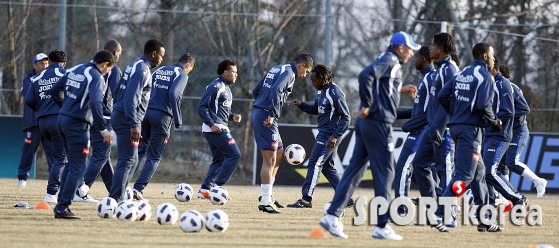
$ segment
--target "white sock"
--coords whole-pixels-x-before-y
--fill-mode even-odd
[[[271,203],[271,199],[272,185],[270,184],[261,184],[262,193],[262,197],[261,204],[264,205],[270,205]]]
[[[275,179],[275,177],[272,177],[271,180],[271,184],[269,185],[274,185]]]
[[[533,173],[530,169],[526,167],[523,172],[522,175],[522,177],[524,177],[529,180],[533,182],[535,180],[539,179],[539,177]]]

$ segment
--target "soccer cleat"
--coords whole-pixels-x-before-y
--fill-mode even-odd
[[[276,205],[277,208],[284,208],[284,205],[282,204],[272,195],[271,198],[272,198],[272,202],[275,206]],[[262,195],[260,195],[258,199],[259,203],[262,199]]]
[[[395,231],[389,226],[391,225],[386,224],[385,228],[381,228],[378,226],[376,226],[373,228],[372,237],[376,239],[396,240],[403,240],[403,237],[395,233]]]
[[[268,205],[264,205],[260,204],[258,207],[259,210],[267,213],[278,214],[282,214],[282,212],[276,209],[276,208],[275,204]]]
[[[478,230],[478,232],[501,232],[504,228],[498,225],[494,224],[490,225],[486,225],[482,223],[480,223],[477,228]]]
[[[326,215],[321,219],[319,224],[326,230],[332,234],[334,236],[341,238],[347,239],[349,237],[344,233],[343,232],[343,224],[340,222],[338,217],[330,215]],[[328,220],[329,218],[332,219],[333,217],[333,221]]]
[[[547,184],[547,180],[542,178],[541,178],[534,181],[534,187],[536,188],[537,192],[537,198],[541,198],[545,193],[546,188]]]
[[[306,203],[301,199],[300,199],[295,202],[296,203],[288,204],[287,207],[290,208],[312,208],[312,202]]]
[[[73,201],[76,202],[83,202],[96,203],[100,201],[96,200],[93,198],[91,196],[88,192],[84,197],[81,197],[77,194],[74,195]]]
[[[67,209],[61,212],[57,210],[54,211],[55,218],[58,219],[82,219],[82,217],[78,216],[71,212],[69,208],[67,208]]]
[[[453,228],[457,226],[457,216],[461,211],[461,207],[458,205],[453,205],[451,209],[451,213],[452,219],[451,223],[446,227],[450,227]]]
[[[200,189],[197,194],[198,198],[201,199],[209,199],[209,190],[205,189]]]
[[[450,232],[446,226],[442,223],[438,223],[437,225],[432,225],[431,227],[435,228],[440,232]]]
[[[49,203],[58,203],[57,200],[57,195],[52,195],[47,193],[45,196],[43,201]]]
[[[147,202],[149,202],[149,200],[147,200],[147,199],[143,197],[142,192],[138,191],[138,190],[134,188],[132,189],[133,193],[133,200],[143,200]]]
[[[26,180],[19,180],[18,184],[18,188],[21,189],[25,188],[26,186]]]

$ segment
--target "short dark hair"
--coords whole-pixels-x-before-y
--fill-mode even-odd
[[[307,68],[312,67],[310,68],[314,67],[314,63],[313,59],[310,55],[306,53],[302,53],[302,54],[297,55],[293,61],[296,64],[302,63],[306,64]]]
[[[120,43],[118,41],[114,40],[110,40],[106,42],[104,46],[104,50],[106,50],[110,52],[115,53],[118,49],[120,47]]]
[[[96,53],[93,59],[93,62],[97,64],[108,62],[108,65],[111,66],[115,64],[115,60],[114,56],[110,51],[104,50]]]
[[[510,71],[509,67],[505,64],[500,64],[499,66],[499,70],[503,76],[504,77],[508,79],[509,77],[510,79]]]
[[[315,75],[321,82],[325,82],[329,83],[334,82],[334,75],[328,66],[321,64],[316,64],[311,71],[313,73],[315,73]]]
[[[152,52],[158,52],[161,48],[165,48],[165,46],[163,43],[163,42],[158,39],[151,39],[147,41],[144,46],[144,54],[149,54]]]
[[[220,75],[222,75],[225,71],[229,69],[230,66],[237,66],[237,63],[231,60],[227,59],[219,63],[217,70],[217,74]]]
[[[184,65],[188,63],[189,64],[193,67],[196,65],[196,61],[193,55],[189,53],[185,53],[187,54],[184,54],[179,58],[178,63]]]
[[[483,54],[488,53],[491,46],[490,44],[486,43],[479,43],[475,45],[472,50],[472,54],[475,59],[483,59]]]
[[[432,60],[430,56],[430,51],[428,46],[422,46],[417,52],[420,56],[424,57],[429,63],[432,63]]]
[[[56,49],[52,51],[51,51],[48,56],[49,60],[55,63],[66,62],[66,55],[63,50]]]

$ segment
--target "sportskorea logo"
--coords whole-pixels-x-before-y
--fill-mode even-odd
[[[417,211],[414,203],[407,197],[399,197],[390,202],[383,197],[375,197],[369,203],[369,210],[367,215],[366,207],[368,198],[365,196],[361,196],[355,202],[354,208],[356,215],[353,219],[353,225],[359,226],[364,224],[368,215],[369,219],[369,225],[374,225],[378,224],[378,215],[388,213],[391,220],[398,225],[408,225],[414,221],[417,213],[417,224],[422,225],[426,225],[429,223],[438,223],[437,217],[435,213],[439,205],[443,206],[444,212],[443,224],[448,225],[453,221],[452,212],[458,202],[457,197],[438,197],[438,203],[435,199],[428,197],[423,197],[419,198]],[[461,210],[462,216],[462,225],[478,225],[480,221],[482,224],[489,225],[495,224],[504,225],[507,214],[513,225],[520,226],[526,224],[530,226],[542,225],[543,219],[543,215],[542,208],[538,205],[533,205],[527,206],[519,205],[513,206],[510,211],[505,211],[505,206],[494,207],[493,205],[487,205],[481,206],[479,213],[483,215],[479,222],[476,213],[476,209],[480,206],[476,205],[471,205],[467,199],[463,198]],[[398,206],[406,206],[407,212],[403,214],[398,213]]]

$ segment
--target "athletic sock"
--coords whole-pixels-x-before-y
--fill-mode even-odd
[[[262,193],[262,197],[261,204],[264,205],[270,205],[272,201],[271,199],[272,185],[270,184],[261,184]]]
[[[535,180],[539,179],[539,177],[532,172],[529,168],[525,168],[522,174],[522,177],[524,177],[533,182]]]
[[[271,180],[271,184],[269,185],[274,185],[275,179],[275,177],[272,177]]]

